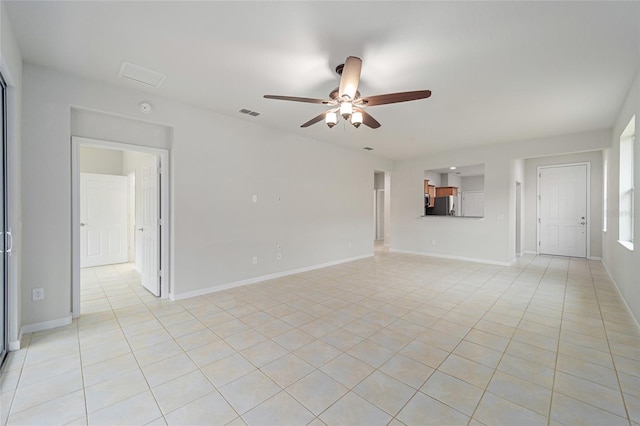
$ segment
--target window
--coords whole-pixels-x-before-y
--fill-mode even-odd
[[[634,219],[634,155],[635,133],[635,116],[632,118],[620,137],[620,164],[619,187],[620,191],[619,196],[619,242],[633,251]]]

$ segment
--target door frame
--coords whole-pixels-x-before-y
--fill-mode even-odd
[[[586,255],[585,259],[591,259],[591,224],[590,219],[591,197],[591,162],[578,162],[576,163],[571,163],[537,166],[536,177],[537,186],[536,189],[536,237],[537,241],[536,248],[536,254],[540,256],[540,207],[541,173],[542,169],[576,166],[585,165],[586,167],[586,210],[585,215],[586,219]]]
[[[80,196],[79,192],[80,174],[80,147],[84,146],[140,152],[157,155],[159,159],[160,183],[160,212],[161,216],[160,249],[161,281],[160,298],[169,299],[170,287],[170,196],[169,188],[170,180],[169,151],[164,149],[126,143],[107,141],[82,137],[72,136],[71,141],[71,239],[72,251],[71,255],[72,297],[72,316],[77,319],[80,315]]]
[[[0,207],[2,214],[2,220],[0,224],[0,261],[3,265],[2,272],[0,275],[0,292],[2,295],[1,307],[0,334],[0,370],[9,351],[9,304],[8,300],[9,296],[9,257],[11,254],[11,247],[9,247],[9,242],[12,237],[8,217],[8,175],[7,170],[8,158],[8,136],[7,89],[8,87],[2,73],[0,71],[0,102],[2,103],[1,112],[2,116],[0,126],[1,138],[0,143],[1,159],[0,157],[1,168],[0,197],[2,197],[2,204]]]

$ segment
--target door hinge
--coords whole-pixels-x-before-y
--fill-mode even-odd
[[[163,274],[162,270],[158,270],[158,276],[161,277],[163,276]]]
[[[537,219],[539,224],[540,222],[541,224],[541,219],[540,218]]]

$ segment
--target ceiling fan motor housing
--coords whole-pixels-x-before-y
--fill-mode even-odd
[[[337,100],[339,97],[339,88],[337,87],[331,91],[329,95],[330,99]],[[356,91],[356,95],[354,100],[356,100],[360,98],[360,96],[361,96],[359,91]]]

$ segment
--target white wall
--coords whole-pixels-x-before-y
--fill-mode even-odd
[[[450,186],[458,188],[460,188],[462,184],[462,180],[460,176],[455,174],[456,173],[449,173],[443,176],[447,176],[447,182],[446,186]]]
[[[590,205],[588,221],[589,221],[591,257],[601,258],[602,254],[602,218],[603,184],[602,151],[587,152],[554,156],[525,159],[525,179],[526,185],[523,192],[524,201],[527,207],[524,211],[524,250],[528,252],[537,252],[537,166],[546,166],[586,162],[590,164]]]
[[[71,135],[93,139],[166,149],[171,149],[172,128],[167,125],[144,121],[150,118],[148,114],[137,113],[128,117],[75,107],[71,107]]]
[[[617,118],[616,123],[611,134],[611,150],[607,153],[608,159],[608,202],[607,208],[608,222],[607,231],[603,233],[603,260],[620,291],[635,317],[636,321],[640,321],[640,197],[635,196],[635,229],[634,236],[635,246],[633,252],[618,243],[619,221],[618,213],[619,209],[619,138],[632,116],[636,116],[637,124],[640,120],[640,72],[629,90],[628,96]],[[640,152],[638,138],[636,137],[634,156],[634,188],[640,188]]]
[[[111,175],[124,175],[123,170],[123,152],[120,150],[110,149],[106,149],[88,146],[81,146],[79,155],[80,157],[80,173],[91,173]]]
[[[19,333],[22,323],[22,295],[20,289],[23,250],[22,249],[22,209],[21,186],[22,148],[21,140],[22,122],[22,69],[23,65],[20,50],[16,40],[3,1],[0,5],[0,69],[7,83],[7,102],[8,106],[7,129],[7,177],[8,185],[7,192],[8,224],[13,236],[13,251],[8,263],[8,335],[10,349],[16,349],[19,342]]]
[[[536,140],[507,143],[435,154],[415,159],[396,162],[392,184],[393,198],[392,234],[394,239],[390,247],[395,250],[465,258],[502,263],[510,262],[515,256],[515,183],[518,176],[518,159],[546,155],[602,149],[609,145],[610,131],[604,130],[561,136]],[[475,164],[485,162],[485,218],[471,218],[421,217],[424,171],[446,167],[450,164]]]
[[[391,170],[392,163],[355,150],[349,150],[235,119],[133,90],[123,90],[27,64],[24,71],[25,88],[24,99],[24,149],[23,176],[33,176],[24,186],[25,220],[25,248],[37,262],[24,268],[24,295],[35,285],[45,288],[46,300],[37,304],[24,299],[24,324],[34,324],[70,316],[70,161],[69,157],[71,104],[84,109],[147,121],[170,127],[171,211],[171,274],[172,292],[178,296],[191,292],[201,292],[233,282],[344,259],[372,254],[373,229],[371,178],[374,170]],[[140,112],[136,106],[144,100],[155,105],[151,116]],[[103,116],[94,118],[100,128],[110,127]],[[282,261],[276,260],[276,246],[282,244]],[[259,256],[259,265],[251,265],[251,256]],[[258,195],[259,203],[251,203],[252,195]]]
[[[436,187],[442,186],[441,183],[441,174],[439,173],[434,172],[430,171],[424,171],[424,179],[422,180],[429,180],[429,185],[432,185]]]
[[[484,176],[468,176],[466,177],[462,177],[460,186],[462,191],[484,191]]]

